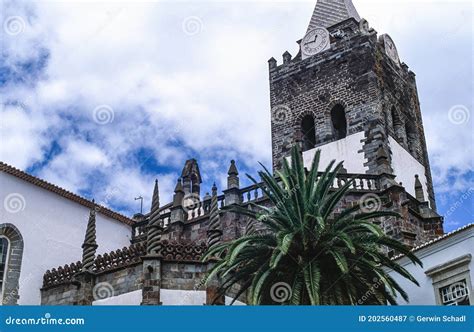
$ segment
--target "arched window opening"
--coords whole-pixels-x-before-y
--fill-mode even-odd
[[[395,107],[392,107],[391,112],[392,121],[393,129],[395,136],[396,139],[403,140],[403,138],[400,132],[400,130],[402,127],[402,123],[401,119],[396,110]]]
[[[4,295],[3,294],[3,288],[6,276],[6,273],[8,264],[7,264],[9,249],[9,243],[8,239],[4,237],[0,237],[0,294]]]
[[[413,154],[415,153],[416,149],[417,137],[415,128],[411,121],[407,121],[405,125],[405,127],[407,142],[408,150]]]
[[[0,225],[0,296],[0,303],[6,305],[16,305],[19,298],[19,281],[21,270],[21,266],[24,246],[23,239],[18,229],[14,225],[5,223]]]
[[[304,151],[310,150],[316,147],[316,136],[314,118],[310,115],[306,115],[302,120],[301,124],[303,152]]]
[[[337,140],[345,138],[347,135],[347,123],[345,111],[343,106],[338,104],[331,110],[331,118],[333,129],[334,135],[336,139]]]

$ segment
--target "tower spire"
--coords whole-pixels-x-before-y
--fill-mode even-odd
[[[352,17],[358,21],[361,19],[358,13],[351,0],[317,0],[317,2],[307,30],[308,32],[316,27],[322,27],[327,28]]]

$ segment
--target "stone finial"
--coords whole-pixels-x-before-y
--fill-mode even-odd
[[[239,182],[238,171],[234,160],[231,160],[231,163],[228,172],[227,183],[227,187],[228,189],[233,188],[239,188],[240,183]]]
[[[271,57],[273,58],[271,58],[268,60],[269,68],[270,69],[272,69],[276,67],[277,66],[277,62],[275,58]]]
[[[424,193],[423,191],[423,187],[419,179],[419,175],[415,175],[415,196],[418,201],[423,202],[425,201]]]
[[[283,64],[286,64],[290,62],[292,57],[292,55],[287,51],[286,50],[284,54],[283,52]]]
[[[95,258],[96,250],[98,246],[96,242],[96,207],[94,199],[93,201],[93,205],[91,209],[87,226],[85,238],[84,242],[82,246],[83,251],[82,262],[82,270],[83,272],[87,271],[91,271],[94,263]]]
[[[159,190],[158,181],[159,180],[155,180],[155,185],[153,194],[152,203],[150,214],[148,227],[147,232],[147,254],[152,254],[156,253],[157,249],[158,249],[161,236],[163,229],[161,224],[160,215]]]
[[[212,188],[212,195],[211,200],[210,211],[209,224],[207,234],[208,239],[207,240],[208,248],[212,247],[220,242],[223,232],[221,228],[218,206],[217,189],[215,183]]]
[[[173,202],[173,206],[181,206],[183,202],[184,196],[184,192],[181,180],[181,178],[178,178],[176,186],[174,190]]]
[[[318,0],[317,2],[307,30],[307,32],[317,27],[322,27],[327,28],[343,21],[350,18],[354,18],[356,21],[360,21],[360,17],[358,13],[351,0]]]

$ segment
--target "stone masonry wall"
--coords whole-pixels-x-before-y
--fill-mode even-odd
[[[343,31],[344,37],[331,37],[331,49],[303,60],[298,53],[293,59],[286,54],[283,64],[278,66],[273,58],[269,62],[271,117],[272,125],[272,148],[273,168],[278,168],[282,158],[288,156],[292,146],[302,141],[301,122],[306,115],[312,115],[315,122],[316,147],[336,140],[333,130],[330,113],[333,107],[338,104],[344,107],[347,121],[347,136],[364,130],[365,136],[363,150],[369,175],[381,173],[376,164],[376,153],[380,145],[390,155],[388,140],[389,135],[397,139],[408,152],[425,167],[428,184],[429,199],[431,206],[435,208],[434,195],[418,96],[416,85],[415,76],[404,63],[397,65],[385,53],[383,40],[378,39],[376,31],[363,31],[355,20],[349,19],[329,28],[329,32]],[[392,118],[392,109],[396,110],[400,123],[395,124]],[[411,129],[407,135],[407,128]]]

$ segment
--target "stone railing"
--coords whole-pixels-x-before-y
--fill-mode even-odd
[[[135,223],[132,227],[132,243],[136,243],[142,241],[146,239],[147,231],[148,220],[147,220]],[[163,227],[165,227],[165,228],[169,225],[170,221],[170,216],[171,214],[168,208],[167,211],[161,213],[160,215],[160,219],[162,222]]]
[[[332,185],[333,190],[343,186],[349,181],[354,181],[350,187],[350,191],[358,191],[367,192],[380,190],[380,185],[379,176],[366,174],[350,174],[344,173],[337,176]],[[185,221],[191,221],[200,218],[209,214],[210,206],[210,199],[202,200],[198,197],[183,205]],[[255,184],[239,189],[238,195],[242,204],[246,204],[264,200],[265,195],[261,187],[261,183]],[[133,225],[132,242],[143,241],[146,237],[146,227],[149,221],[143,221]],[[169,209],[160,216],[162,216],[164,228],[170,223],[170,214]],[[225,195],[218,195],[218,206],[221,210],[226,204],[226,199]]]
[[[193,201],[190,205],[186,206],[183,207],[185,211],[185,220],[192,220],[206,215],[209,214],[210,210],[210,206],[211,200],[207,199],[205,200]],[[218,197],[218,205],[219,209],[223,208],[225,204],[225,195],[221,195],[219,196]]]
[[[378,175],[358,174],[339,174],[334,181],[332,188],[335,189],[339,188],[343,186],[350,181],[353,180],[353,182],[349,189],[352,191],[375,191],[380,190],[380,183]],[[265,195],[263,191],[260,187],[261,183],[259,183],[240,189],[241,198],[241,202],[244,204],[264,199]],[[321,174],[318,176],[318,179]]]
[[[52,270],[47,270],[43,277],[43,288],[55,286],[66,283],[71,282],[75,274],[81,272],[82,268],[82,264],[79,260],[78,262],[68,265],[67,263],[64,267],[60,267],[57,269],[53,268]]]
[[[243,204],[254,201],[264,198],[264,194],[262,189],[261,189],[259,185],[254,184],[254,185],[249,186],[240,190],[241,197],[241,201]]]
[[[141,263],[141,257],[146,256],[146,248],[144,244],[137,243],[130,246],[97,256],[92,269],[92,273],[99,274],[122,268],[136,264]],[[198,244],[189,242],[181,243],[164,240],[160,244],[156,256],[161,257],[164,261],[181,262],[199,262],[202,256],[206,252],[207,248],[205,243]],[[43,288],[46,288],[72,282],[74,280],[74,276],[82,271],[82,262],[75,262],[77,263],[67,264],[63,267],[55,268],[51,270],[47,270],[43,277]]]
[[[137,263],[141,263],[141,257],[146,255],[146,247],[142,244],[138,243],[130,246],[97,256],[94,263],[93,272],[98,273],[106,272],[112,270]]]
[[[340,174],[336,178],[332,187],[333,189],[339,188],[345,185],[349,181],[353,180],[353,184],[350,186],[350,190],[357,191],[375,191],[380,190],[380,185],[379,176],[375,175],[361,174]]]

